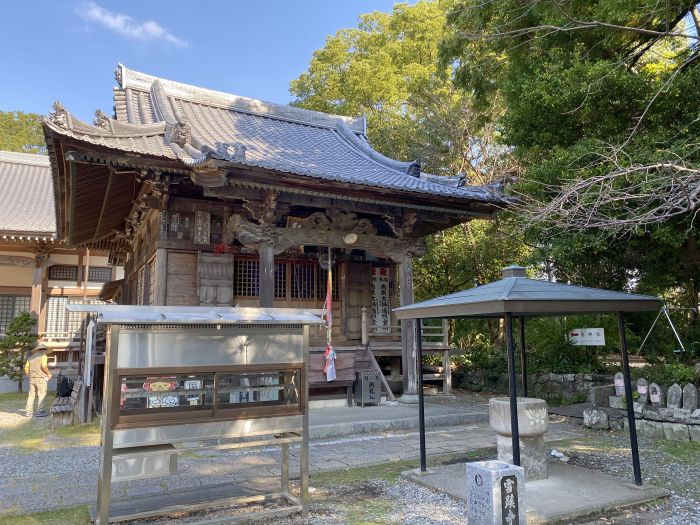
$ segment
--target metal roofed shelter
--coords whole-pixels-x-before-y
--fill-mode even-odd
[[[97,500],[94,516],[97,525],[176,512],[191,512],[253,502],[282,501],[284,505],[229,517],[235,519],[308,512],[308,352],[309,326],[322,323],[321,317],[305,310],[208,307],[168,307],[101,305],[74,305],[70,310],[96,313],[97,323],[107,326],[107,339],[101,437],[101,456]],[[176,499],[166,503],[162,496],[111,502],[112,482],[156,478],[177,474],[178,455],[193,450],[223,450],[272,446],[281,448],[280,475],[276,480],[258,480],[254,483],[204,486],[178,494]],[[300,497],[292,496],[289,487],[289,443],[300,443]]]
[[[513,329],[513,316],[519,319],[522,396],[527,396],[525,357],[525,317],[530,317],[592,313],[617,313],[623,369],[635,483],[642,485],[627,347],[624,329],[624,312],[656,311],[661,305],[661,300],[655,297],[541,281],[527,278],[524,267],[510,266],[503,270],[501,280],[495,282],[403,307],[394,310],[398,319],[416,319],[417,332],[420,332],[420,320],[427,318],[504,318],[508,364],[513,460],[516,465],[520,465],[520,456]],[[425,472],[425,434],[423,404],[422,373],[419,364],[418,383],[421,453],[421,469]],[[422,359],[421,338],[417,337],[419,344],[417,361],[420,365]]]

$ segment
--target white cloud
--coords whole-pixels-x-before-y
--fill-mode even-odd
[[[175,36],[156,22],[151,20],[143,22],[139,22],[130,16],[120,13],[114,13],[93,2],[86,2],[76,8],[76,13],[83,19],[97,23],[126,38],[145,42],[150,41],[161,40],[179,47],[188,47],[188,42]]]

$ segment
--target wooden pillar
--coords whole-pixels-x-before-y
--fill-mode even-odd
[[[160,306],[166,305],[167,289],[167,250],[164,248],[156,248],[155,271],[155,305]]]
[[[264,308],[269,308],[273,306],[274,296],[274,276],[275,272],[274,255],[274,244],[270,242],[264,242],[259,245],[259,307]]]
[[[402,351],[403,379],[403,395],[414,396],[417,394],[417,338],[416,320],[402,320],[401,325],[402,339],[401,337]],[[400,286],[400,306],[412,305],[414,301],[413,282],[413,260],[411,255],[405,253],[399,264]]]
[[[42,257],[37,256],[35,260],[35,267],[33,272],[33,276],[30,301],[30,309],[31,313],[37,320],[36,328],[38,332],[42,332],[41,325],[42,298],[43,278],[44,266]]]

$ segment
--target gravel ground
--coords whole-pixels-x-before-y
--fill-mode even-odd
[[[364,467],[370,469],[364,479],[344,478],[344,471],[338,471],[338,478],[319,482],[312,475],[310,514],[307,521],[297,516],[263,521],[271,525],[410,524],[441,525],[467,523],[463,504],[447,496],[416,485],[400,475],[401,467],[388,478],[374,474],[379,467]],[[48,433],[48,418],[28,420],[12,412],[24,403],[18,398],[4,404],[0,413],[0,468],[4,479],[31,480],[33,491],[41,492],[41,486],[47,481],[65,478],[67,472],[56,465],[72,465],[74,493],[80,493],[80,487],[94,491],[94,468],[98,460],[96,446],[75,446],[75,437]],[[669,499],[621,512],[616,515],[581,521],[584,525],[601,524],[630,525],[637,524],[700,525],[700,448],[696,444],[649,440],[640,435],[642,467],[645,482],[668,488],[673,493]],[[629,439],[627,433],[584,430],[583,435],[557,447],[569,457],[572,464],[629,479],[632,470],[629,452]],[[221,509],[215,512],[132,522],[132,525],[154,525],[195,523],[205,518],[224,518],[232,513],[230,509]],[[441,403],[457,406],[470,406],[487,402],[487,396],[457,392],[455,398],[438,398]],[[209,455],[204,453],[202,458],[184,458],[183,467],[193,468]],[[12,487],[6,484],[3,498],[12,501]],[[61,506],[74,506],[69,493]],[[26,450],[19,445],[18,438],[27,439]],[[16,490],[26,491],[27,483],[17,485]],[[40,442],[33,442],[35,436],[41,436]],[[482,452],[490,457],[493,452]]]

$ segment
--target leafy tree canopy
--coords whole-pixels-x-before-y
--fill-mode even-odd
[[[41,116],[33,113],[26,113],[19,111],[0,111],[0,150],[28,153],[46,153],[46,146],[43,132],[41,126]]]

